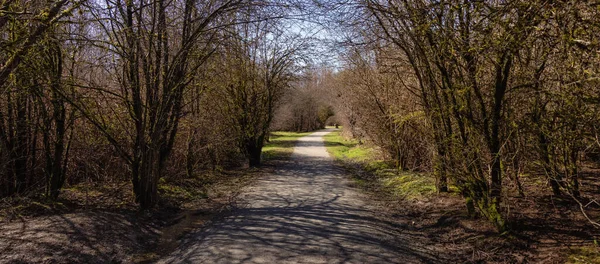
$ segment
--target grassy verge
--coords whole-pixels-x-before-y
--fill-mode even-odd
[[[384,190],[389,194],[399,198],[411,200],[421,199],[430,196],[436,192],[434,179],[423,173],[407,171],[397,171],[391,162],[378,158],[378,150],[365,144],[359,144],[357,140],[345,139],[338,130],[329,134],[324,137],[326,146],[328,151],[334,158],[339,163],[353,172],[355,183],[362,187],[380,190]]]
[[[375,161],[375,152],[373,148],[367,147],[364,145],[359,145],[358,141],[346,139],[341,136],[340,131],[335,131],[324,136],[324,142],[326,147],[329,152],[336,160],[343,161],[350,161],[354,163],[371,163]]]
[[[284,132],[279,131],[275,132],[272,132],[270,136],[269,141],[263,148],[262,155],[263,161],[276,160],[283,160],[288,158],[292,155],[295,144],[298,138],[311,134],[312,132],[299,133],[291,132]]]

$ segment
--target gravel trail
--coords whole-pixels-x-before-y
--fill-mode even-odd
[[[414,245],[409,238],[414,236],[403,237],[404,228],[378,217],[377,207],[369,204],[368,197],[349,185],[350,181],[343,170],[334,165],[323,143],[323,136],[335,129],[326,129],[299,139],[290,162],[277,168],[274,173],[266,176],[247,189],[231,212],[204,228],[190,235],[175,252],[163,259],[158,263],[421,263],[436,262],[435,257],[428,254],[426,249]]]

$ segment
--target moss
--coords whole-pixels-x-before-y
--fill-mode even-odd
[[[471,197],[466,197],[467,201],[471,200],[472,201],[477,200],[477,205],[481,214],[486,217],[489,221],[493,223],[496,228],[500,233],[506,231],[506,223],[504,217],[497,208],[495,200],[493,199],[490,201],[485,195],[484,197],[471,195]]]
[[[448,192],[452,194],[460,194],[460,190],[457,186],[453,185],[448,185]]]
[[[567,263],[575,264],[594,263],[600,263],[600,248],[596,245],[589,245],[591,246],[576,247],[569,249]]]
[[[488,219],[494,224],[498,231],[502,232],[506,230],[506,224],[505,220],[503,216],[499,211],[496,205],[495,199],[494,198],[488,206],[488,211],[487,209],[488,215]]]

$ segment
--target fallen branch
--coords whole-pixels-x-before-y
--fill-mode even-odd
[[[568,193],[573,199],[575,201],[578,203],[580,210],[585,218],[587,219],[589,223],[590,223],[596,228],[600,228],[600,223],[591,219],[587,213],[586,214],[585,208],[591,204],[594,203],[598,204],[599,203],[594,200],[590,201],[589,203],[584,206],[583,203],[569,192]]]

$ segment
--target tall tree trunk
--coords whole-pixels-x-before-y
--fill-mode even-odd
[[[502,57],[500,60],[502,64],[498,65],[496,71],[496,80],[494,92],[494,102],[492,112],[491,129],[489,139],[490,137],[490,144],[489,148],[492,160],[491,165],[490,199],[488,207],[488,217],[496,226],[499,230],[503,230],[505,227],[505,223],[504,218],[499,211],[500,210],[502,194],[502,180],[503,174],[501,160],[501,139],[500,130],[503,121],[502,116],[502,110],[504,102],[504,97],[507,89],[509,76],[512,65],[512,55],[507,52]]]
[[[63,101],[59,99],[59,95],[54,92],[54,111],[53,118],[56,126],[55,131],[54,153],[53,158],[51,175],[50,190],[50,198],[57,199],[63,186],[66,178],[64,174],[63,165],[63,160],[65,148],[65,137],[66,133],[65,122],[66,112]]]

